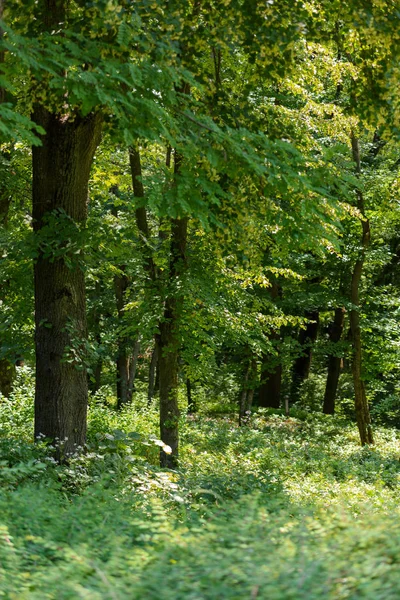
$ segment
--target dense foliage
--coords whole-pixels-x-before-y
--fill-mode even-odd
[[[150,439],[157,430],[157,415],[153,409],[143,411],[134,405],[119,415],[103,404],[104,396],[92,400],[89,415],[89,448],[86,455],[73,457],[68,466],[56,466],[47,447],[31,444],[32,391],[29,372],[24,371],[25,382],[19,382],[9,403],[1,404],[0,421],[9,437],[0,440],[3,459],[0,472],[1,536],[1,593],[8,598],[161,598],[175,599],[200,598],[330,598],[335,599],[356,598],[397,598],[399,593],[398,563],[399,555],[398,499],[400,475],[397,431],[386,429],[376,431],[376,449],[360,448],[353,427],[342,418],[297,412],[292,418],[260,411],[242,428],[228,415],[215,418],[203,413],[182,419],[182,460],[185,466],[178,472],[167,472],[156,467],[157,453]]]
[[[399,154],[399,9],[393,0],[267,0],[96,0],[0,0],[0,595],[9,598],[277,598],[398,598],[398,437],[400,399]]]

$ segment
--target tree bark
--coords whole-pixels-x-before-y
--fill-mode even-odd
[[[169,289],[165,303],[163,319],[160,324],[159,347],[160,408],[160,432],[162,441],[171,447],[173,453],[167,454],[161,449],[160,456],[161,467],[176,468],[178,461],[178,447],[179,443],[178,424],[179,417],[178,398],[178,361],[180,342],[179,321],[183,306],[183,294],[180,288],[181,279],[186,269],[186,253],[188,218],[171,219],[171,243],[169,277],[168,281]],[[175,153],[175,172],[177,172],[177,158]]]
[[[332,354],[328,357],[328,371],[325,391],[323,405],[323,414],[334,414],[335,410],[335,402],[341,367],[342,357]],[[335,311],[334,319],[330,327],[329,341],[333,344],[337,344],[340,340],[343,332],[345,313],[345,309],[342,307],[337,307]]]
[[[258,404],[261,407],[280,408],[281,402],[282,364],[277,364],[272,372],[270,370],[270,357],[265,355],[264,354],[263,359],[261,375],[261,384],[259,389]]]
[[[35,436],[43,435],[59,444],[58,455],[60,459],[74,451],[85,443],[88,387],[83,354],[87,333],[84,272],[76,262],[76,255],[68,256],[66,248],[64,257],[51,255],[52,248],[63,251],[69,240],[63,237],[63,225],[72,223],[78,225],[84,224],[87,212],[88,181],[93,157],[101,136],[101,115],[92,114],[83,118],[76,114],[72,117],[52,114],[42,107],[36,106],[32,119],[47,132],[41,139],[43,146],[33,147],[33,225],[40,251],[34,268],[35,305],[36,384],[35,405]],[[52,215],[61,225],[58,231],[48,225],[48,220]],[[74,360],[66,360],[66,354],[76,353]]]
[[[352,370],[355,398],[355,406],[356,418],[360,436],[361,445],[374,444],[368,402],[366,397],[365,386],[362,377],[362,349],[360,319],[360,307],[359,290],[366,253],[370,243],[370,224],[365,215],[364,197],[361,191],[357,189],[357,207],[361,215],[362,232],[361,241],[361,248],[359,256],[355,263],[352,275],[350,294],[350,299],[353,307],[350,313],[350,325],[353,348],[352,365]],[[351,139],[353,160],[356,166],[356,172],[359,177],[361,171],[359,142],[352,131]]]
[[[305,316],[309,321],[304,329],[300,330],[298,341],[300,346],[300,356],[295,360],[292,371],[291,402],[295,402],[299,400],[300,396],[301,387],[304,381],[308,378],[310,370],[312,357],[312,348],[317,338],[319,322],[319,312],[315,310],[305,312]]]

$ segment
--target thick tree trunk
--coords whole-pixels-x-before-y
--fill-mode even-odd
[[[357,189],[357,207],[361,215],[362,232],[361,243],[361,252],[354,266],[351,283],[350,298],[352,304],[354,308],[350,311],[350,324],[353,348],[352,366],[352,370],[355,398],[355,406],[356,418],[360,436],[361,445],[374,444],[368,402],[366,397],[365,386],[362,377],[362,351],[360,317],[360,309],[359,290],[366,252],[369,246],[370,240],[370,224],[365,215],[364,199],[361,191]],[[358,139],[352,134],[351,138],[353,159],[356,165],[356,170],[358,176],[361,172],[359,145]]]
[[[341,367],[342,357],[332,354],[328,357],[328,371],[325,391],[323,405],[323,414],[334,414],[335,410],[335,402]],[[342,306],[335,309],[335,314],[334,319],[330,327],[330,331],[329,340],[333,345],[340,341],[343,331],[344,324],[345,310]]]
[[[268,355],[263,355],[263,360],[261,374],[261,384],[259,389],[258,402],[258,406],[263,407],[280,408],[281,402],[282,365],[280,364],[276,365],[271,372],[271,359]]]
[[[77,115],[71,117],[52,114],[42,107],[36,107],[32,119],[46,130],[46,135],[42,136],[42,146],[33,148],[33,225],[39,250],[39,254],[34,268],[36,347],[35,436],[43,435],[59,444],[59,459],[71,453],[84,444],[86,439],[87,383],[84,354],[84,346],[87,335],[84,274],[79,262],[82,258],[75,254],[69,256],[67,248],[74,225],[84,225],[87,211],[88,181],[94,153],[100,140],[101,128],[101,118],[99,114],[91,114],[84,118]]]
[[[178,459],[178,445],[179,441],[178,428],[179,413],[178,404],[178,361],[180,342],[179,321],[183,305],[183,295],[179,284],[186,267],[186,259],[185,255],[187,239],[188,218],[171,219],[171,242],[169,280],[169,290],[165,305],[163,319],[160,324],[159,347],[160,406],[160,433],[162,441],[171,447],[173,453],[167,454],[161,450],[160,455],[161,466],[172,468],[176,467]]]
[[[305,316],[309,321],[305,329],[300,330],[298,342],[300,346],[301,355],[295,360],[292,371],[291,402],[295,402],[299,400],[300,396],[301,387],[304,381],[308,378],[310,370],[312,357],[312,348],[317,338],[319,322],[319,312],[315,310],[305,312]]]

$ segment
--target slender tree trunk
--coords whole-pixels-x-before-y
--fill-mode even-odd
[[[193,396],[193,389],[192,383],[189,377],[187,377],[186,380],[187,399],[188,407],[188,414],[193,414],[197,412],[197,405],[196,401]]]
[[[340,374],[342,357],[334,354],[331,354],[328,359],[328,371],[323,406],[323,413],[328,414],[334,414],[335,408],[335,402],[339,378]],[[345,309],[342,307],[337,307],[335,311],[334,319],[330,327],[329,342],[336,345],[340,340],[343,332],[345,313]]]
[[[158,335],[155,338],[155,343],[151,358],[149,369],[148,394],[148,406],[150,406],[152,402],[154,395],[156,380],[156,371],[158,363],[159,349],[159,344]]]
[[[248,363],[248,365],[245,372],[242,390],[239,403],[239,426],[243,425],[246,421],[249,413],[251,409],[254,395],[254,390],[257,383],[257,362],[255,358],[251,358]]]
[[[35,436],[42,435],[63,444],[63,450],[59,449],[59,459],[73,452],[85,443],[88,386],[83,354],[87,332],[84,272],[76,262],[76,255],[56,257],[45,253],[52,247],[62,251],[69,239],[63,239],[64,228],[70,233],[70,226],[85,224],[87,211],[88,180],[95,150],[100,140],[101,130],[101,118],[99,114],[92,114],[82,118],[76,114],[71,117],[52,114],[42,107],[36,106],[32,119],[46,130],[46,135],[42,136],[42,146],[33,148],[33,225],[39,249],[39,254],[34,269],[35,303],[36,384],[35,407]],[[49,217],[62,225],[52,229],[48,224]]]
[[[15,375],[15,365],[6,358],[0,359],[0,393],[7,397],[11,394],[12,385]],[[0,227],[6,228],[8,223],[8,216],[10,205],[11,197],[6,183],[3,183],[0,178]],[[0,86],[0,103],[4,102],[6,98],[6,93],[4,88]],[[10,152],[3,149],[2,154],[4,159],[8,161],[10,157]],[[0,0],[0,19],[3,19],[4,1]],[[5,61],[5,54],[4,50],[0,50],[0,65]],[[3,36],[4,32],[0,27],[0,42]]]
[[[279,330],[272,330],[269,335],[269,340],[274,347],[275,353],[267,354],[263,353],[261,363],[260,384],[259,388],[258,403],[259,407],[266,407],[279,408],[280,404],[282,372],[280,345],[281,341],[281,335]],[[271,281],[270,293],[271,299],[275,302],[281,294],[282,289],[273,277]]]
[[[101,356],[98,355],[92,369],[92,375],[89,377],[88,382],[89,390],[93,393],[97,392],[101,385],[101,377],[103,362]],[[90,318],[89,325],[89,331],[92,331],[98,347],[101,345],[101,315],[96,303],[91,314],[89,313]],[[95,287],[95,296],[94,301],[95,303],[101,293],[101,286],[99,282],[96,282]]]
[[[366,254],[370,241],[370,224],[365,215],[364,199],[361,191],[357,189],[357,207],[361,215],[362,232],[361,243],[361,252],[354,266],[351,283],[350,298],[352,304],[354,308],[350,311],[350,324],[353,348],[352,369],[355,397],[355,406],[356,418],[360,436],[361,445],[374,444],[368,402],[366,396],[364,382],[362,378],[362,351],[360,317],[360,306],[359,291],[362,273]],[[353,159],[356,165],[356,170],[358,177],[361,172],[359,145],[358,140],[352,132],[351,138]]]
[[[159,347],[160,406],[160,432],[162,441],[171,447],[173,453],[167,454],[161,450],[160,455],[161,466],[173,468],[177,465],[179,437],[178,430],[179,411],[178,406],[178,362],[180,342],[179,321],[183,306],[183,297],[179,284],[186,268],[186,256],[185,258],[187,240],[188,218],[171,219],[171,244],[169,278],[169,290],[165,305],[163,319],[160,324]],[[177,159],[175,155],[175,172],[177,172]]]
[[[281,403],[281,394],[282,368],[279,345],[280,339],[280,333],[274,330],[270,335],[270,339],[274,344],[278,355],[263,354],[262,358],[259,393],[258,400],[258,405],[261,407],[279,408]]]
[[[140,349],[140,342],[137,340],[134,345],[134,350],[132,355],[129,359],[129,367],[128,390],[128,402],[132,402],[133,393],[135,389],[135,382],[137,367],[138,358]]]
[[[291,399],[292,403],[299,400],[301,387],[304,381],[308,378],[310,370],[312,357],[312,348],[317,338],[319,322],[319,312],[315,310],[305,312],[305,316],[309,321],[305,329],[301,329],[298,340],[299,342],[301,354],[294,362],[292,374]]]
[[[119,265],[120,273],[114,277],[114,286],[119,325],[119,332],[117,342],[116,372],[117,392],[117,408],[120,409],[128,403],[129,371],[129,359],[130,343],[129,339],[124,331],[125,325],[125,314],[124,310],[126,302],[125,297],[129,284],[129,280],[125,273],[125,265]]]
[[[15,364],[7,358],[0,359],[0,393],[7,397],[10,395],[13,381],[15,377]],[[0,228],[7,228],[9,208],[10,208],[10,202],[11,198],[6,183],[4,186],[0,181]],[[5,285],[5,289],[0,289],[0,299],[1,299],[6,297],[7,282]],[[5,159],[9,159],[9,152],[2,151]]]

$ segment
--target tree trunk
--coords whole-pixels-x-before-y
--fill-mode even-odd
[[[129,284],[129,280],[125,273],[125,265],[119,265],[120,274],[114,277],[114,286],[116,303],[119,325],[119,331],[117,339],[116,373],[117,395],[117,408],[120,409],[129,402],[128,396],[129,380],[129,358],[130,342],[124,330],[125,326],[125,315],[124,311],[125,305],[125,295]]]
[[[270,339],[274,346],[278,354],[277,355],[263,354],[262,359],[261,368],[260,383],[258,399],[258,406],[263,407],[279,408],[281,403],[281,398],[282,366],[281,361],[279,345],[281,339],[279,332],[273,331],[270,335]]]
[[[254,389],[257,384],[257,362],[255,358],[251,358],[246,369],[244,377],[243,387],[240,398],[239,407],[239,426],[245,424],[252,406],[253,399],[254,395]]]
[[[353,348],[352,365],[352,370],[355,398],[355,406],[356,418],[360,436],[361,445],[374,444],[368,402],[366,396],[364,383],[362,379],[362,350],[360,320],[360,309],[359,290],[366,252],[369,246],[370,240],[370,224],[365,215],[364,199],[361,191],[357,189],[357,207],[361,215],[362,233],[360,254],[354,266],[351,283],[350,298],[352,304],[354,308],[350,311],[350,324]],[[359,177],[361,171],[359,145],[358,139],[352,134],[351,138],[353,159],[356,165],[356,172]]]
[[[84,356],[87,333],[84,272],[81,266],[82,256],[68,254],[67,245],[72,231],[85,223],[87,211],[88,182],[93,156],[101,136],[101,118],[99,114],[92,114],[82,119],[79,115],[63,116],[49,113],[45,108],[37,106],[32,119],[46,130],[46,135],[42,136],[42,146],[33,148],[33,224],[39,251],[34,270],[35,304],[36,383],[35,406],[35,437],[42,435],[58,443],[58,459],[73,452],[85,443],[88,388]]]
[[[335,408],[335,402],[339,378],[340,374],[342,357],[332,354],[328,357],[328,371],[323,406],[323,414],[334,414]],[[343,332],[345,314],[345,310],[342,306],[335,309],[335,314],[334,319],[330,327],[330,332],[329,339],[330,343],[335,344],[339,342]]]
[[[158,363],[159,349],[159,344],[158,335],[155,338],[155,343],[151,358],[149,369],[148,394],[148,406],[150,406],[152,402],[156,385],[156,371]]]
[[[138,358],[140,349],[140,342],[136,341],[134,345],[134,350],[132,355],[129,359],[129,369],[128,386],[128,390],[127,394],[128,398],[128,402],[132,402],[133,393],[135,389],[135,382],[137,367]]]
[[[165,304],[163,319],[160,324],[159,347],[160,406],[160,432],[162,441],[171,447],[173,453],[167,454],[161,450],[160,455],[161,466],[172,468],[176,467],[178,459],[178,445],[179,441],[178,428],[179,413],[178,404],[178,362],[180,341],[179,326],[179,320],[183,306],[183,297],[179,284],[186,267],[186,259],[185,255],[187,240],[188,218],[171,219],[171,244],[169,278],[168,282],[169,288],[168,294]],[[177,172],[177,158],[175,154],[175,172]]]
[[[280,351],[281,337],[280,330],[272,330],[269,335],[269,340],[273,345],[275,353],[267,354],[263,353],[261,364],[260,383],[258,395],[258,406],[265,407],[280,408],[280,403],[282,372],[281,355]],[[281,296],[282,289],[272,276],[269,291],[271,298],[274,302]]]
[[[15,375],[15,365],[6,358],[0,359],[0,393],[7,397],[11,394],[12,385]],[[8,184],[1,180],[1,173],[0,176],[0,227],[6,228],[8,223],[8,215],[10,206],[11,198],[7,185]],[[6,98],[6,90],[0,85],[0,103],[4,102]],[[10,157],[10,152],[7,150],[3,150],[2,155],[5,161],[8,161]],[[0,19],[3,19],[4,1],[0,0]],[[5,61],[5,54],[4,50],[0,50],[0,65]],[[0,27],[0,42],[5,32]]]
[[[193,399],[192,388],[192,383],[189,377],[187,377],[186,380],[187,399],[188,407],[188,414],[193,414],[197,412],[197,404],[194,398]]]
[[[96,282],[95,287],[94,308],[91,315],[89,312],[90,319],[89,322],[89,331],[92,331],[98,347],[99,348],[101,344],[101,315],[96,302],[101,293],[101,286],[100,282]],[[101,377],[103,362],[101,355],[98,354],[95,362],[92,368],[92,373],[88,380],[89,389],[92,393],[96,393],[99,389],[101,385]]]
[[[319,312],[315,310],[305,312],[305,316],[309,321],[304,329],[300,330],[298,342],[299,342],[301,355],[294,362],[292,373],[291,400],[292,403],[298,401],[300,397],[300,392],[303,382],[307,379],[309,375],[312,357],[312,347],[317,338],[319,319]]]

